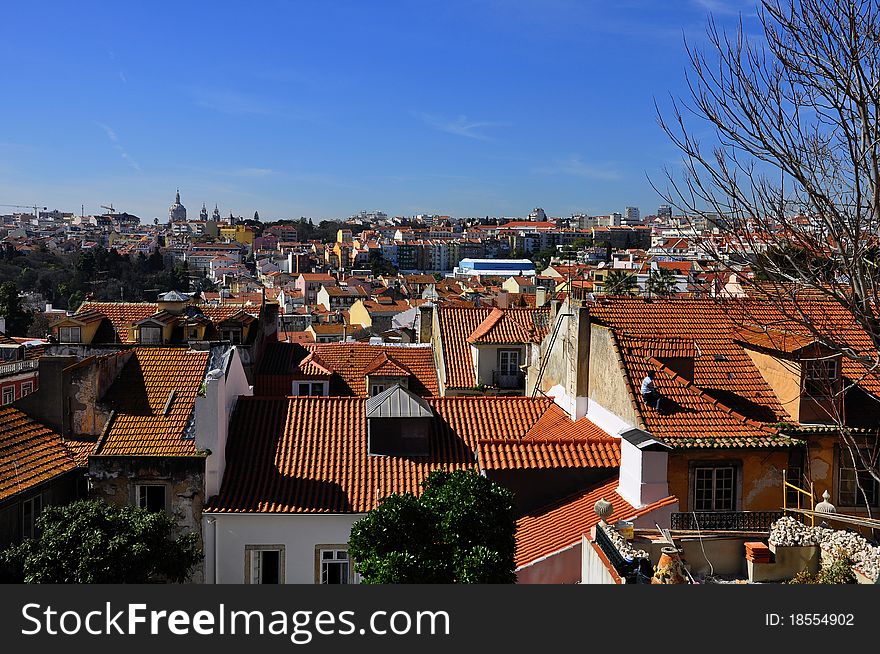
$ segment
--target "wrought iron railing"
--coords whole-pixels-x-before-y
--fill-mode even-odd
[[[783,511],[723,511],[721,512],[680,512],[671,514],[671,529],[676,530],[731,531],[767,531],[774,522],[783,516]]]
[[[520,371],[513,371],[495,370],[493,373],[493,385],[500,389],[523,389],[525,386],[525,374]]]

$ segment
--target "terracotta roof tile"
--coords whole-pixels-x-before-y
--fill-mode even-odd
[[[76,465],[72,454],[64,445],[60,436],[49,428],[33,420],[21,411],[10,406],[3,406],[0,410],[0,501],[75,469]]]
[[[267,344],[254,378],[254,394],[259,395],[287,396],[291,393],[293,380],[301,377],[300,365],[310,353],[315,353],[327,368],[335,373],[330,379],[330,395],[367,397],[366,379],[370,366],[376,363],[384,353],[398,366],[410,374],[408,388],[416,394],[425,397],[440,395],[432,348],[421,346],[372,345],[365,343],[330,343],[304,344],[278,342]]]
[[[578,543],[583,535],[589,535],[592,528],[598,524],[599,519],[594,510],[595,503],[603,497],[613,505],[613,520],[628,520],[677,503],[677,498],[670,496],[638,510],[616,493],[619,479],[615,478],[592,488],[579,492],[534,511],[517,521],[515,562],[517,567],[525,566],[543,557]]]
[[[475,375],[473,361],[468,340],[479,327],[483,333],[478,336],[481,342],[516,343],[540,342],[548,332],[550,312],[548,308],[520,308],[503,310],[485,307],[475,308],[445,305],[437,306],[439,325],[446,371],[446,386],[450,388],[469,388],[475,385]],[[520,341],[503,339],[525,337],[526,333],[529,339]],[[487,320],[494,315],[490,324]],[[503,319],[499,316],[499,312],[504,315]]]
[[[375,507],[378,499],[395,492],[420,492],[420,484],[432,469],[476,469],[475,450],[478,438],[489,433],[500,439],[518,439],[524,436],[553,404],[545,398],[505,397],[492,398],[450,397],[425,399],[435,414],[430,427],[430,455],[425,457],[374,456],[368,454],[364,398],[290,397],[286,398],[242,397],[238,402],[231,422],[226,471],[219,496],[210,502],[210,511],[309,513],[365,512]]]
[[[116,412],[109,429],[96,454],[103,456],[196,456],[194,440],[185,435],[193,412],[196,397],[204,379],[209,355],[208,351],[192,351],[182,347],[172,348],[149,347],[133,349],[131,357],[102,401]],[[173,390],[174,396],[166,416],[163,412]]]

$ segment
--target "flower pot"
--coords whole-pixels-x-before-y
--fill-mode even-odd
[[[661,555],[651,581],[652,584],[683,584],[688,583],[687,577],[681,557],[678,549],[673,547],[665,547],[661,549]]]

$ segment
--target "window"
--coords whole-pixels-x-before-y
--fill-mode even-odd
[[[296,392],[295,394],[301,396],[324,396],[324,382],[295,382]]]
[[[736,470],[734,466],[703,466],[694,468],[694,511],[731,511],[736,509],[735,487]]]
[[[838,470],[838,493],[837,500],[839,505],[850,507],[864,507],[867,502],[872,507],[880,506],[880,485],[871,475],[868,471],[854,468],[851,454],[847,451],[840,451],[840,464]],[[876,466],[876,459],[872,459],[870,451],[863,451],[863,454],[868,461],[874,461]]]
[[[232,344],[241,344],[242,341],[241,336],[241,329],[223,329],[222,332],[222,340],[230,342]]]
[[[59,330],[59,338],[61,343],[81,343],[81,327],[61,327]]]
[[[157,326],[140,326],[140,342],[143,344],[161,344],[162,340],[162,328]]]
[[[33,382],[23,382],[21,388],[21,397],[31,394],[33,391]]]
[[[22,538],[36,538],[39,534],[36,525],[36,521],[42,509],[42,497],[38,495],[28,499],[22,502]]]
[[[371,384],[371,396],[377,395],[381,393],[386,389],[385,385],[381,384]]]
[[[807,395],[820,397],[832,395],[835,389],[838,376],[838,361],[835,359],[812,359],[814,360],[803,360],[804,380],[804,391]]]
[[[147,509],[152,512],[160,512],[166,510],[166,485],[154,484],[152,485],[137,485],[136,488],[138,507]]]
[[[15,386],[7,386],[2,389],[2,404],[5,405],[10,404],[15,401]]]
[[[350,568],[347,550],[342,547],[339,547],[330,549],[318,548],[318,560],[319,572],[318,583],[323,584],[347,584],[351,583],[350,576]]]
[[[284,558],[285,549],[284,545],[247,545],[246,549],[247,583],[254,584],[279,584],[284,583]]]
[[[809,485],[805,481],[801,467],[790,466],[786,471],[786,481],[793,485],[806,490]],[[785,503],[786,507],[796,507],[800,504],[803,507],[810,502],[808,498],[790,487],[786,487],[785,492]]]
[[[498,350],[498,368],[500,373],[508,375],[517,374],[520,372],[519,368],[520,362],[520,350]]]

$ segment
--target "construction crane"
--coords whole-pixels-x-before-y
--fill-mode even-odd
[[[39,218],[38,207],[37,205],[26,205],[4,204],[0,204],[0,207],[25,208],[29,209],[33,209],[34,213],[34,217],[38,219]],[[47,210],[47,207],[42,207],[43,211]]]
[[[110,215],[115,213],[115,211],[111,202],[109,206],[104,205],[100,205],[100,208],[103,208],[108,210]]]

